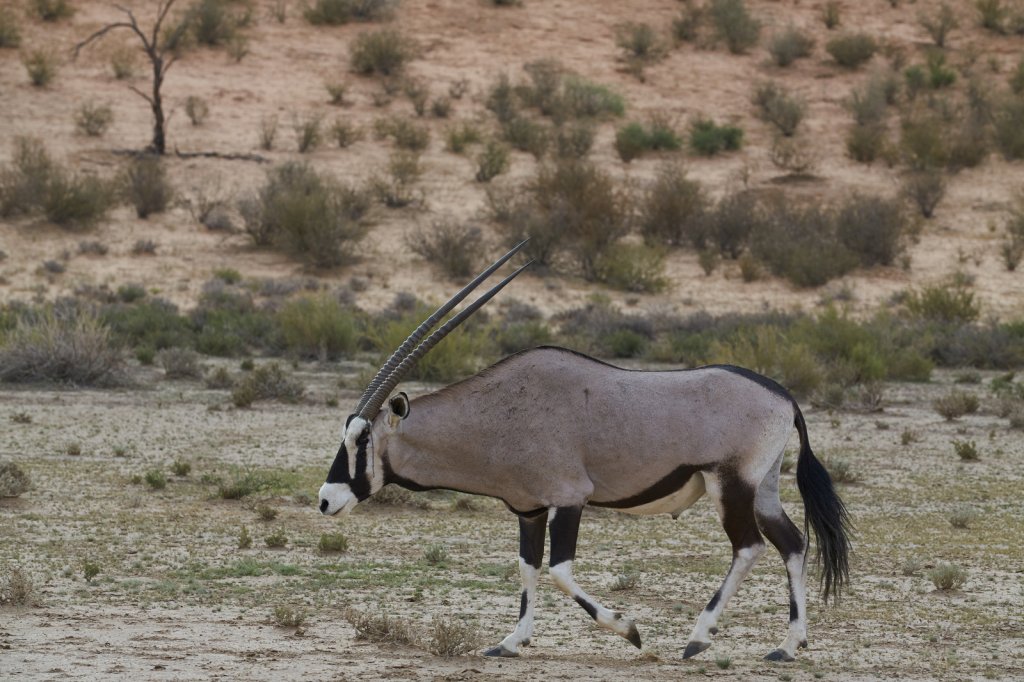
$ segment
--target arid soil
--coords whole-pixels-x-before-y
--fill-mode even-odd
[[[474,654],[445,660],[412,646],[357,641],[344,610],[391,616],[429,634],[436,616],[464,621],[480,633],[475,651],[497,642],[513,627],[518,605],[515,519],[498,502],[476,498],[468,508],[449,494],[421,494],[401,506],[364,503],[346,518],[322,518],[314,506],[315,492],[333,456],[343,417],[323,399],[337,394],[335,372],[306,366],[298,374],[310,388],[305,405],[260,404],[251,410],[234,410],[226,393],[151,376],[152,389],[103,392],[34,389],[0,392],[0,421],[6,428],[2,457],[20,462],[36,483],[30,492],[0,504],[0,565],[20,567],[35,583],[38,607],[0,610],[0,664],[17,679],[111,678],[178,679],[673,679],[695,675],[740,679],[1016,679],[1024,674],[1024,560],[1018,540],[1024,533],[1020,504],[1024,452],[1019,437],[995,414],[986,384],[965,387],[982,398],[981,412],[947,423],[929,404],[951,388],[952,377],[943,374],[927,385],[886,385],[881,412],[807,410],[811,438],[818,455],[834,468],[845,464],[853,481],[839,486],[857,530],[849,591],[837,607],[826,607],[811,593],[808,649],[792,664],[768,664],[761,660],[786,634],[787,601],[783,568],[774,551],[766,554],[729,608],[711,650],[685,663],[680,656],[695,617],[724,577],[731,551],[713,508],[704,499],[674,522],[669,516],[640,518],[600,511],[586,514],[581,532],[576,579],[599,600],[636,618],[645,643],[642,652],[594,624],[543,577],[534,643],[519,660],[489,660]],[[272,486],[241,500],[223,500],[217,490],[245,472],[258,472]],[[938,591],[928,573],[947,561],[967,571],[962,589]],[[321,534],[339,530],[350,542],[345,554],[322,554],[317,547]],[[797,524],[803,515],[792,473],[784,475],[783,500]],[[288,605],[306,616],[301,627],[277,627],[273,609]],[[952,441],[974,441],[981,459],[961,462]],[[156,491],[137,478],[154,469],[167,473],[167,487]],[[289,539],[284,549],[269,549],[264,539],[279,530]],[[192,464],[187,476],[174,476],[169,467],[177,459]],[[254,538],[251,549],[237,548],[243,525]],[[436,544],[448,557],[435,565],[425,555]],[[274,521],[259,520],[262,505],[278,512]],[[83,578],[87,562],[99,569],[89,582]],[[620,576],[635,576],[635,582],[615,590]],[[964,529],[950,523],[959,513],[967,519]]]

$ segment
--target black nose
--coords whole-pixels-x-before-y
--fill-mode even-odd
[[[321,513],[326,513],[327,509],[329,505],[328,501],[326,499],[322,500],[321,499],[320,508]]]

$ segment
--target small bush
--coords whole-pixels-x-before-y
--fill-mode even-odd
[[[436,222],[429,230],[421,229],[409,235],[406,240],[407,244],[412,251],[432,263],[438,265],[447,276],[457,280],[466,279],[477,273],[486,254],[486,246],[481,229],[474,226],[448,221]]]
[[[966,281],[960,277],[955,277],[950,281],[944,284],[929,286],[908,293],[904,302],[907,309],[911,316],[926,320],[960,324],[976,321],[980,315],[980,307]]]
[[[83,174],[73,174],[57,167],[52,172],[45,190],[41,206],[44,216],[51,222],[67,229],[78,230],[90,227],[105,215],[114,202],[114,194],[112,184],[93,175]]]
[[[878,49],[878,44],[872,37],[864,33],[852,33],[835,37],[826,44],[826,50],[840,66],[848,68],[856,68],[871,59]]]
[[[529,153],[540,160],[546,153],[550,143],[550,136],[547,130],[543,125],[523,116],[515,116],[502,125],[502,134],[505,140],[518,150]]]
[[[185,107],[185,112],[193,126],[199,126],[204,123],[209,114],[209,107],[205,100],[200,97],[193,95],[186,98]]]
[[[994,137],[997,147],[1007,160],[1015,160],[1024,158],[1024,95],[1006,96],[998,105],[994,113]]]
[[[69,0],[31,0],[30,5],[33,11],[41,20],[49,22],[55,22],[64,19],[69,19],[74,15],[75,9],[72,5]]]
[[[91,583],[94,578],[101,572],[100,566],[95,562],[87,559],[82,562],[83,577],[87,583]]]
[[[153,469],[146,472],[144,476],[144,480],[149,487],[154,490],[161,490],[166,488],[167,482],[166,476],[162,471]]]
[[[926,64],[927,68],[927,83],[931,89],[940,89],[948,87],[954,84],[956,80],[956,72],[952,69],[946,66],[946,57],[944,53],[938,50],[934,50],[928,53]]]
[[[340,148],[346,148],[363,138],[364,132],[350,123],[339,118],[334,121],[329,131],[330,136],[338,146]]]
[[[931,218],[936,207],[945,194],[946,184],[942,172],[935,169],[929,169],[909,173],[903,181],[903,192],[918,208],[923,218]]]
[[[303,153],[314,151],[319,147],[323,139],[321,127],[323,118],[320,114],[313,113],[300,118],[296,117],[293,122],[293,130],[295,135],[297,151]]]
[[[979,399],[975,394],[954,389],[948,394],[937,399],[933,403],[933,407],[937,413],[941,415],[946,421],[951,421],[967,414],[973,414],[979,409]]]
[[[276,605],[273,610],[273,619],[276,626],[281,627],[290,627],[297,628],[302,626],[306,622],[307,614],[303,608],[289,605]],[[268,546],[278,546],[269,544],[271,538],[267,538]]]
[[[642,81],[644,78],[643,71],[646,66],[654,63],[665,57],[666,50],[657,36],[654,30],[649,24],[636,22],[628,22],[617,27],[615,33],[616,44],[622,52],[629,71]]]
[[[822,13],[822,20],[828,30],[832,30],[836,28],[840,25],[841,21],[840,3],[836,0],[829,0],[825,4]]]
[[[275,400],[288,403],[296,403],[304,396],[305,388],[299,381],[287,375],[278,363],[274,362],[256,368],[243,378],[232,392],[232,400],[237,407],[250,407],[253,402],[265,400]]]
[[[580,160],[586,158],[590,152],[593,145],[595,132],[593,127],[585,123],[574,125],[567,125],[557,128],[555,135],[555,151],[558,159]]]
[[[648,151],[656,151],[663,150],[672,151],[680,149],[682,142],[670,121],[664,118],[655,117],[647,127],[635,121],[619,129],[616,136],[615,145],[620,158],[627,163]]]
[[[252,537],[246,526],[242,526],[237,542],[237,547],[240,549],[249,549],[252,545]]]
[[[928,14],[922,14],[919,18],[919,23],[929,34],[937,47],[944,47],[949,33],[959,27],[959,23],[951,6],[946,2],[942,2],[939,7],[934,13]]]
[[[810,56],[815,43],[814,39],[792,25],[772,36],[768,49],[777,66],[786,67],[793,63],[796,59]]]
[[[261,119],[259,137],[260,148],[264,150],[268,151],[273,149],[278,127],[278,120],[276,116],[266,116]]]
[[[975,441],[968,441],[954,440],[952,444],[956,453],[961,461],[978,461],[980,457]]]
[[[851,128],[846,140],[846,150],[849,157],[857,162],[870,164],[883,153],[887,146],[886,131],[884,125],[856,125]]]
[[[348,608],[343,611],[343,616],[355,629],[356,639],[376,643],[390,643],[408,645],[416,643],[417,637],[409,623],[401,619],[384,614],[376,614],[368,611],[363,612]]]
[[[157,358],[164,370],[166,379],[201,379],[205,369],[200,362],[198,353],[188,348],[167,348],[159,352]]]
[[[396,150],[389,156],[388,177],[377,176],[371,182],[372,191],[383,204],[390,208],[401,208],[412,205],[418,201],[422,201],[423,195],[414,189],[414,185],[422,174],[422,169],[419,153],[405,150]]]
[[[257,506],[255,510],[258,518],[262,521],[267,522],[275,520],[278,515],[278,510],[265,504],[262,504]]]
[[[322,176],[306,164],[289,163],[268,172],[267,182],[255,198],[244,201],[240,206],[246,231],[257,245],[278,247],[318,267],[332,267],[350,260],[352,246],[366,234],[362,219],[369,207],[366,196],[360,191],[335,184],[332,180]]]
[[[131,252],[132,255],[141,256],[151,256],[155,254],[158,244],[152,240],[148,239],[139,239],[132,245]]]
[[[465,655],[476,649],[480,644],[482,638],[478,630],[460,620],[443,616],[434,616],[429,627],[426,645],[428,651],[438,656],[449,658]]]
[[[699,241],[694,244],[699,248],[712,245],[721,254],[733,259],[738,258],[746,247],[749,237],[764,221],[763,208],[753,193],[740,191],[722,197],[714,208],[707,212],[703,232]]]
[[[691,245],[700,248],[705,240],[706,230],[704,222],[708,201],[698,181],[687,179],[685,170],[680,164],[667,164],[659,169],[656,177],[641,202],[639,209],[640,230],[646,242],[653,244],[665,244],[671,246]]]
[[[51,158],[40,140],[28,137],[15,138],[12,162],[0,174],[0,215],[7,216],[28,213],[42,207],[46,200],[49,186],[54,175],[62,171]]]
[[[134,159],[124,173],[122,183],[122,190],[125,200],[135,207],[138,218],[146,218],[151,214],[164,212],[173,200],[174,191],[167,176],[166,169],[159,157],[152,156],[144,156]]]
[[[751,248],[754,255],[769,268],[773,274],[784,277],[798,286],[808,287],[821,285],[833,278],[841,276],[857,266],[858,257],[841,244],[836,233],[836,225],[832,211],[817,205],[800,206],[777,203],[762,224],[752,234]]]
[[[21,34],[20,27],[13,11],[7,7],[2,7],[0,10],[0,49],[5,48],[15,48],[21,45]]]
[[[1004,226],[1005,234],[1001,247],[1001,251],[1006,269],[1014,272],[1024,256],[1024,203],[1013,211]]]
[[[174,461],[171,466],[171,470],[174,475],[178,477],[187,477],[191,471],[191,463],[185,460],[179,458]]]
[[[420,152],[428,147],[430,139],[430,128],[426,125],[420,125],[407,118],[397,117],[392,117],[377,120],[374,125],[375,134],[378,139],[391,138],[397,147],[404,150]]]
[[[111,50],[110,57],[110,64],[114,77],[118,80],[126,80],[134,77],[137,69],[137,50],[125,44],[123,44]]]
[[[696,5],[690,0],[684,0],[684,7],[678,17],[672,21],[672,32],[673,36],[677,42],[692,42],[696,40],[699,34],[700,28],[705,16],[705,7]]]
[[[640,293],[656,293],[664,290],[668,282],[664,275],[664,265],[665,253],[661,248],[638,244],[619,244],[605,252],[597,263],[597,280],[614,289]]]
[[[562,91],[559,105],[564,108],[566,114],[575,118],[596,118],[619,117],[623,116],[625,112],[625,101],[623,97],[606,86],[598,84],[576,76],[568,76],[563,80]]]
[[[276,549],[283,548],[287,545],[288,541],[287,535],[285,533],[283,528],[281,528],[264,538],[266,547]]]
[[[509,155],[508,148],[498,141],[490,138],[486,143],[477,158],[477,169],[475,177],[476,181],[484,183],[490,182],[493,178],[505,172],[509,164]]]
[[[618,574],[609,586],[609,590],[614,591],[625,591],[632,590],[639,586],[640,582],[640,574],[636,572]]]
[[[229,389],[234,387],[235,382],[229,371],[223,367],[218,367],[208,375],[205,381],[206,388],[215,390],[220,389]]]
[[[370,76],[374,75],[388,77],[400,74],[414,55],[415,49],[410,39],[394,29],[380,29],[382,30],[365,32],[358,35],[351,45],[350,54],[351,68],[358,74]]]
[[[968,507],[961,507],[956,509],[949,515],[948,519],[952,527],[959,529],[967,529],[976,516],[974,512]]]
[[[323,553],[343,553],[347,551],[348,547],[348,541],[344,533],[334,533],[322,534],[318,544],[319,551]]]
[[[33,86],[44,87],[50,84],[56,76],[58,66],[56,57],[51,53],[42,49],[36,48],[22,55],[22,62]]]
[[[0,343],[0,380],[11,382],[53,382],[87,386],[115,386],[127,383],[124,361],[119,348],[111,341],[109,328],[93,313],[86,311],[60,311],[49,308],[40,313],[21,317],[14,328],[8,331]]]
[[[5,497],[18,497],[31,488],[31,480],[27,473],[15,462],[5,462],[0,465],[0,498]]]
[[[756,45],[760,37],[761,23],[750,15],[744,0],[711,0],[707,10],[719,38],[725,41],[730,52],[734,54],[742,54]]]
[[[974,4],[979,14],[979,23],[984,28],[999,34],[1003,34],[1006,30],[1005,23],[1008,13],[1008,8],[1003,5],[1003,0],[975,0]]]
[[[113,120],[113,112],[109,105],[99,105],[93,102],[87,102],[79,107],[75,114],[75,121],[76,127],[81,134],[94,137],[102,136]]]
[[[285,349],[304,358],[315,358],[321,361],[336,360],[354,352],[357,344],[357,323],[353,311],[341,305],[336,298],[323,294],[300,297],[285,304],[276,315]]]
[[[37,606],[38,600],[34,585],[30,577],[20,568],[12,565],[8,570],[4,571],[6,575],[0,586],[0,605],[27,606]]]
[[[446,139],[446,150],[457,154],[462,154],[469,145],[481,143],[482,137],[479,128],[471,122],[462,122],[453,126],[447,130]]]
[[[700,118],[694,121],[690,127],[689,139],[691,148],[700,155],[711,156],[715,155],[722,151],[728,151],[737,150],[742,146],[743,132],[741,128],[727,125],[719,126],[715,124],[713,120]]]
[[[387,20],[393,16],[398,5],[398,0],[315,0],[314,4],[306,9],[304,13],[305,18],[313,25],[339,25],[354,21],[366,22]]]
[[[788,137],[794,134],[806,111],[806,103],[802,100],[791,95],[780,86],[773,82],[766,82],[757,86],[753,100],[758,109],[760,118],[776,126],[781,134]]]
[[[956,565],[943,562],[939,564],[927,574],[929,578],[937,589],[941,591],[950,591],[959,589],[964,586],[968,578],[967,571]]]
[[[852,253],[856,255],[861,265],[865,266],[884,265],[892,265],[903,251],[905,245],[904,240],[908,230],[906,217],[898,201],[861,195],[853,195],[839,206],[835,216],[836,234],[840,242]]]
[[[449,557],[447,552],[443,545],[437,544],[430,544],[424,551],[424,559],[427,563],[435,566],[446,563]]]
[[[834,458],[826,460],[825,465],[833,481],[840,484],[852,484],[860,481],[860,476],[854,469],[852,465],[848,460]]]

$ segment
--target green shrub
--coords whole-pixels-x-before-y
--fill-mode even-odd
[[[822,19],[827,29],[832,30],[839,26],[841,22],[841,18],[840,5],[838,0],[828,0],[825,4],[822,13]]]
[[[508,169],[509,161],[509,152],[507,147],[493,138],[487,141],[477,158],[477,169],[475,177],[476,181],[484,183],[490,182],[493,178],[503,173]]]
[[[644,68],[648,65],[663,59],[667,51],[665,47],[658,38],[653,28],[648,24],[640,22],[627,22],[616,27],[615,34],[616,44],[621,50],[628,69],[642,81]]]
[[[978,11],[980,25],[984,28],[999,34],[1003,34],[1006,30],[1005,23],[1008,13],[1008,8],[1003,5],[1003,0],[975,0],[975,6]]]
[[[205,121],[209,114],[209,106],[202,97],[191,95],[186,98],[184,109],[187,116],[193,126],[201,126]]]
[[[84,310],[46,308],[32,313],[26,313],[19,318],[14,328],[7,331],[0,341],[0,380],[14,383],[37,382],[50,382],[103,387],[128,384],[123,355],[118,346],[112,341],[110,330],[94,313]]]
[[[768,50],[776,64],[781,67],[786,67],[793,63],[796,59],[810,56],[815,43],[814,39],[795,27],[791,25],[785,29],[773,35],[769,43]]]
[[[773,82],[766,82],[757,86],[753,100],[761,119],[775,125],[781,134],[788,137],[794,134],[806,111],[806,103],[802,100],[791,95],[784,88]]]
[[[725,41],[730,52],[734,54],[742,54],[757,44],[760,35],[761,23],[750,15],[744,0],[711,0],[707,10],[719,38]]]
[[[826,50],[839,65],[848,68],[856,68],[871,59],[878,49],[878,44],[872,37],[864,33],[852,33],[839,36],[829,41],[826,45]]]
[[[479,128],[473,123],[464,121],[456,124],[448,129],[446,135],[446,150],[458,154],[462,154],[469,145],[481,143],[482,137]]]
[[[956,82],[956,72],[952,69],[946,66],[946,57],[944,53],[937,50],[933,50],[928,53],[926,62],[927,70],[927,83],[931,89],[939,89],[951,86]]]
[[[518,115],[518,105],[515,90],[507,74],[502,73],[491,87],[485,102],[486,108],[495,114],[499,122],[503,124],[507,123]]]
[[[705,239],[704,216],[707,205],[707,200],[699,182],[687,178],[684,166],[677,164],[665,164],[659,170],[656,178],[643,197],[639,209],[639,228],[647,243],[680,246],[688,243],[698,248],[702,247]]]
[[[593,118],[622,117],[625,112],[625,102],[623,97],[606,86],[598,84],[576,76],[568,76],[563,81],[561,101],[569,115],[575,118]]]
[[[288,403],[295,403],[300,401],[304,394],[305,388],[299,381],[287,375],[278,363],[274,362],[265,365],[259,366],[241,380],[232,392],[232,400],[236,407],[250,407],[255,401],[272,400]]]
[[[538,320],[528,320],[526,321],[507,323],[495,332],[495,340],[502,355],[508,355],[522,350],[552,343],[552,333],[546,324]]]
[[[411,39],[394,29],[383,29],[375,31],[370,31],[359,34],[353,42],[350,49],[350,61],[352,70],[361,75],[374,75],[387,77],[400,74],[408,63],[414,56],[416,50]]]
[[[998,105],[994,113],[994,137],[997,147],[1007,160],[1016,160],[1024,158],[1024,95],[1006,96]]]
[[[699,154],[706,156],[712,156],[722,151],[728,151],[737,150],[742,146],[743,132],[741,128],[727,125],[721,126],[716,125],[712,119],[697,118],[690,126],[689,140],[691,148]]]
[[[279,607],[275,611],[275,617],[280,624],[284,625],[297,625],[304,621],[304,616],[286,607]],[[284,548],[288,542],[288,538],[283,528],[281,528],[265,537],[265,543],[268,548],[277,549]]]
[[[640,293],[656,293],[664,290],[668,283],[664,275],[664,264],[665,254],[662,248],[638,244],[618,244],[604,253],[597,263],[596,279],[614,289]]]
[[[695,243],[698,250],[709,246],[713,247],[721,254],[733,259],[738,258],[746,246],[750,235],[764,221],[762,208],[753,193],[743,191],[730,194],[721,198],[714,208],[705,214],[704,230]]]
[[[798,286],[807,287],[819,286],[834,278],[844,275],[857,266],[857,256],[849,251],[838,239],[834,218],[831,211],[816,205],[809,205],[804,207],[777,202],[768,217],[752,236],[751,246],[753,254],[768,267],[773,274],[784,277]]]
[[[302,296],[285,304],[277,314],[277,321],[280,327],[285,349],[304,358],[315,358],[321,361],[334,360],[348,355],[355,351],[358,337],[356,318],[351,310],[343,306],[334,298],[325,294]]]
[[[26,137],[17,137],[14,141],[14,151],[11,164],[0,171],[0,215],[7,216],[28,213],[43,206],[52,177],[61,170],[51,158],[42,142],[36,138]]]
[[[138,218],[146,218],[151,214],[164,212],[172,201],[174,192],[166,173],[166,169],[159,157],[152,156],[141,156],[134,159],[124,173],[122,183],[122,190],[125,200],[135,207]]]
[[[906,217],[898,201],[855,194],[840,205],[835,216],[837,237],[843,246],[856,256],[862,266],[892,265],[903,251],[907,227]]]
[[[403,208],[422,200],[422,193],[417,193],[413,186],[422,174],[419,152],[397,150],[389,156],[388,171],[388,177],[377,177],[371,181],[371,188],[381,202],[389,208]]]
[[[161,490],[166,488],[167,482],[166,476],[161,470],[155,469],[146,472],[144,478],[147,485],[154,490]]]
[[[954,277],[951,281],[909,292],[905,299],[905,305],[911,316],[926,320],[961,324],[975,321],[980,316],[980,306],[966,281],[960,277]]]
[[[919,22],[932,38],[936,46],[940,47],[944,47],[949,33],[959,27],[959,23],[951,6],[946,2],[942,2],[937,10],[931,14],[922,14],[919,18]]]
[[[978,461],[980,457],[975,441],[963,441],[954,439],[953,443],[954,449],[960,460],[965,461]]]
[[[846,141],[846,147],[847,155],[852,159],[861,163],[871,163],[886,150],[887,143],[885,125],[873,125],[854,125],[847,136]]]
[[[709,352],[711,362],[743,366],[776,379],[796,395],[801,396],[807,395],[814,391],[822,381],[823,373],[817,359],[803,343],[787,342],[781,331],[769,326],[757,326],[744,333],[734,335],[730,338],[711,342]]]
[[[515,116],[502,125],[502,132],[504,139],[510,143],[513,147],[521,151],[528,152],[539,160],[546,154],[550,141],[550,137],[544,126],[528,118],[521,116]]]
[[[178,477],[184,477],[188,476],[192,468],[190,462],[179,458],[172,463],[171,468],[173,474]]]
[[[928,576],[938,591],[945,591],[957,590],[962,587],[966,583],[968,576],[967,571],[959,566],[943,562],[938,564],[936,567],[929,571]]]
[[[249,20],[246,14],[234,11],[229,0],[196,0],[191,6],[189,12],[190,29],[192,36],[198,44],[210,47],[217,47],[229,44],[235,38],[240,27]]]
[[[615,145],[620,158],[627,163],[648,151],[674,151],[681,148],[682,142],[670,121],[663,117],[654,117],[648,127],[636,122],[631,123],[619,129],[616,136]]]
[[[64,19],[69,19],[74,15],[75,9],[68,0],[31,0],[30,5],[33,11],[41,20],[49,22],[55,22]]]
[[[428,147],[430,139],[430,126],[418,124],[412,119],[396,116],[379,119],[374,123],[375,136],[379,139],[391,138],[398,148],[411,151],[423,151]]]
[[[99,105],[93,102],[86,102],[75,112],[75,121],[76,127],[81,134],[93,137],[102,136],[113,120],[113,112],[109,105]]]
[[[556,130],[555,137],[555,149],[557,157],[561,159],[580,160],[586,158],[593,145],[595,133],[594,128],[585,122],[574,125],[563,125]]]
[[[430,229],[421,229],[408,235],[406,241],[411,250],[433,264],[437,265],[449,278],[464,281],[480,271],[482,263],[486,255],[486,246],[482,231],[477,227],[451,221],[434,222]]]
[[[344,534],[340,533],[330,533],[321,535],[318,545],[320,552],[325,553],[343,553],[347,551],[348,547],[348,543],[347,538]]]
[[[2,7],[0,10],[0,49],[5,48],[15,48],[21,45],[21,34],[20,27],[13,11],[7,7]]]
[[[58,66],[56,57],[50,52],[42,49],[36,48],[22,55],[22,62],[33,86],[44,87],[50,84],[56,76]]]
[[[78,175],[72,174],[60,168],[54,168],[45,191],[41,208],[44,215],[49,221],[68,229],[83,229],[91,226],[105,215],[114,203],[114,195],[113,188],[109,182],[95,176],[86,174]]]
[[[164,348],[192,346],[193,341],[193,330],[187,318],[179,315],[176,306],[162,299],[156,298],[106,306],[101,313],[101,319],[109,327],[114,338],[123,345],[134,348],[146,347],[156,351]]]
[[[279,349],[281,342],[278,336],[279,330],[274,315],[266,308],[256,309],[249,292],[226,287],[218,279],[206,284],[198,304],[189,314],[190,325],[196,330],[194,342],[197,350],[203,354],[225,357],[233,357],[254,350]]]
[[[692,42],[696,40],[699,34],[700,28],[705,16],[705,8],[699,5],[695,5],[692,0],[684,0],[684,7],[678,17],[672,21],[672,32],[673,36],[677,42]]]
[[[912,169],[917,171],[945,167],[949,162],[950,156],[948,147],[949,133],[948,127],[939,116],[926,114],[904,118],[901,128],[900,150],[905,161]]]
[[[291,162],[269,171],[267,181],[257,198],[244,201],[240,207],[244,218],[246,231],[257,245],[271,245],[284,250],[318,267],[332,267],[346,262],[351,256],[351,247],[363,237],[365,230],[362,219],[369,207],[366,196],[358,190],[341,186],[320,175],[308,165]]]
[[[358,21],[365,22],[386,20],[392,17],[398,4],[397,0],[316,0],[311,6],[307,6],[304,11],[304,16],[308,22],[314,25],[342,25],[352,21]]]

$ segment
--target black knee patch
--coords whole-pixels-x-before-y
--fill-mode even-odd
[[[523,590],[521,594],[521,599],[519,615],[519,619],[521,620],[524,618],[527,608],[528,602],[528,598],[527,591]]]
[[[594,605],[585,599],[579,596],[575,596],[574,598],[577,603],[590,615],[592,619],[597,620],[597,611]]]

